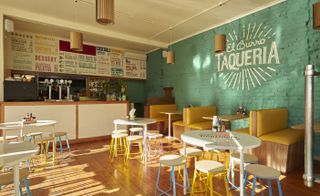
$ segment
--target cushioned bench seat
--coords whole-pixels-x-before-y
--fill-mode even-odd
[[[211,129],[212,127],[212,121],[206,120],[208,121],[194,123],[187,126],[190,127],[188,128],[199,130],[207,129]]]
[[[304,130],[292,129],[288,128],[290,129],[286,129],[278,131],[277,131],[267,134],[260,136],[260,139],[263,141],[267,141],[276,143],[280,144],[289,145],[294,144],[300,141],[303,141],[304,139]]]

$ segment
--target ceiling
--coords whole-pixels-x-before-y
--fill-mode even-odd
[[[285,1],[283,0],[115,0],[115,25],[101,25],[95,22],[95,0],[61,0],[0,0],[0,6],[4,14],[9,18],[13,19],[15,23],[15,29],[51,35],[68,38],[70,29],[78,30],[83,32],[85,42],[99,44],[135,52],[145,53],[160,48],[166,48],[168,44],[173,43],[212,28],[273,5]]]

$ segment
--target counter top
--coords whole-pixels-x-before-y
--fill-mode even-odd
[[[129,102],[127,101],[95,101],[91,100],[77,101],[66,101],[62,100],[64,101],[37,101],[19,102],[0,102],[1,105],[8,106],[19,106],[38,105],[72,105],[89,104],[126,104]]]

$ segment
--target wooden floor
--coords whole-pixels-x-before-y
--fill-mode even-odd
[[[36,171],[30,175],[30,187],[34,196],[53,195],[110,195],[129,196],[154,195],[155,184],[158,166],[157,158],[153,163],[149,163],[146,168],[139,160],[129,160],[128,165],[124,165],[123,156],[120,156],[112,162],[108,159],[109,151],[109,141],[100,141],[96,142],[73,145],[71,155],[65,159],[60,159],[56,165],[52,166],[48,166],[44,169],[36,165],[35,167]],[[285,176],[281,176],[281,182],[283,193],[288,196],[301,195],[305,196],[312,195],[320,195],[320,184],[316,184],[313,188],[307,188],[303,185],[302,174],[304,169],[300,169]],[[161,185],[164,189],[169,186],[168,180],[169,180],[168,169],[164,169],[161,176]],[[222,180],[214,180],[214,189],[225,196],[224,188]],[[1,196],[13,194],[13,185],[9,185],[0,191]],[[176,143],[168,149],[169,144],[166,144],[166,153],[170,151],[175,152],[182,146]],[[273,184],[273,194],[278,196],[276,184]],[[191,176],[193,172],[192,162],[189,169],[189,175]],[[239,195],[238,191],[231,191],[231,195]],[[178,188],[178,195],[182,195],[182,189]],[[320,173],[320,164],[316,164],[317,169]],[[247,187],[247,195],[250,194],[251,189]],[[267,189],[263,193],[268,194]]]

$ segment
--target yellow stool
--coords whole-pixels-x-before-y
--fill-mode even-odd
[[[126,138],[126,145],[125,158],[125,162],[127,162],[130,157],[131,154],[134,154],[132,153],[131,152],[131,146],[133,143],[138,144],[139,152],[135,154],[140,154],[141,158],[141,160],[143,160],[143,156],[142,141],[143,137],[138,135],[132,135],[127,137]]]
[[[51,141],[52,143],[52,153],[53,151],[52,159],[52,163],[56,162],[55,161],[56,150],[56,146],[55,137],[51,136],[47,136],[36,139],[35,142],[36,144],[40,145],[40,153],[41,163],[43,163],[43,153],[45,156],[45,165],[47,162],[48,159],[49,161],[49,146]]]
[[[187,147],[186,150],[186,154],[183,148],[179,150],[179,153],[184,156],[188,159],[188,158],[190,159],[194,158],[194,163],[196,163],[196,161],[197,161],[199,157],[201,157],[203,152],[202,151],[202,150],[195,148]],[[178,179],[182,180],[183,179],[183,175],[181,173],[181,168],[179,168],[178,173]],[[188,163],[187,166],[188,168]],[[191,179],[191,176],[190,177]]]
[[[115,156],[116,157],[119,150],[120,153],[124,153],[126,148],[126,137],[129,135],[125,133],[121,133],[115,134],[115,133],[111,135],[112,139],[111,138],[110,149],[109,157],[112,162]]]
[[[228,187],[227,175],[227,171],[225,165],[219,162],[211,160],[200,160],[195,163],[195,167],[194,176],[192,184],[192,190],[191,195],[195,195],[195,193],[204,192],[202,191],[195,191],[195,184],[197,179],[199,179],[205,186],[205,190],[206,194],[209,190],[211,196],[213,196],[213,193],[220,195],[222,195],[213,190],[213,177],[222,177],[224,180],[225,187],[227,196],[231,195],[230,194]]]

